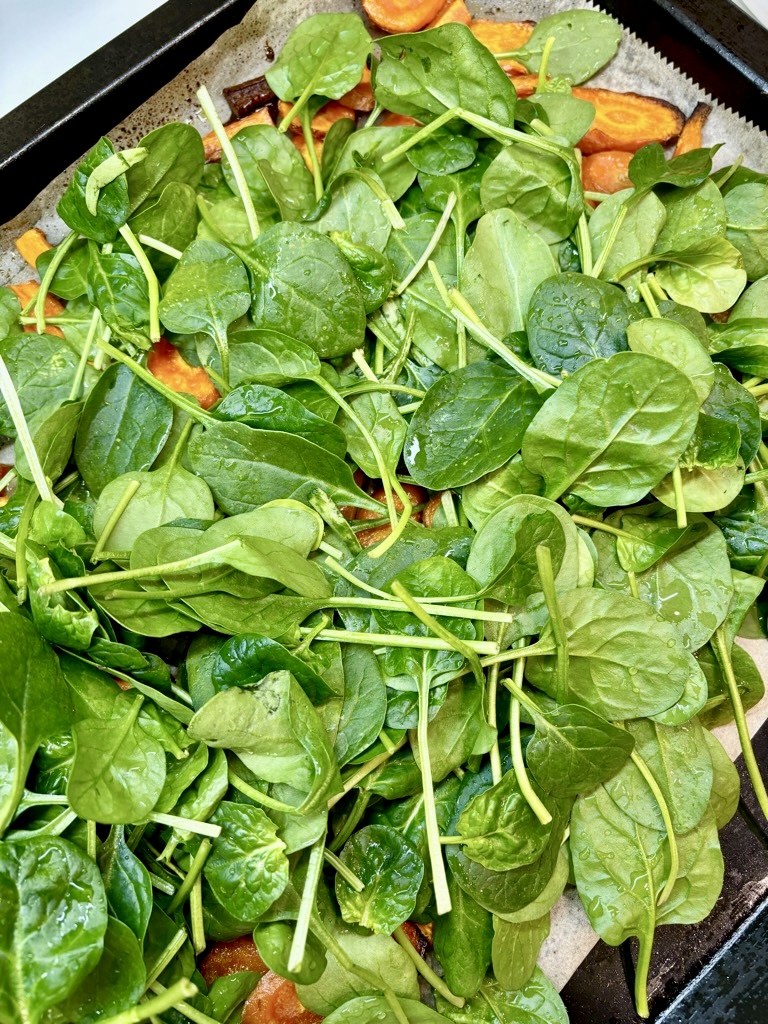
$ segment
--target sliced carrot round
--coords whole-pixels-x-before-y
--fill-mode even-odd
[[[231,941],[215,943],[210,949],[201,963],[199,970],[209,988],[216,978],[239,972],[250,971],[263,974],[268,970],[253,941],[252,937],[248,935]]]
[[[444,0],[361,0],[365,12],[373,24],[389,33],[413,32],[423,28],[437,16],[444,6]]]
[[[298,998],[294,984],[269,970],[262,978],[244,1005],[241,1024],[315,1024],[322,1021],[322,1017],[304,1008]]]
[[[632,186],[628,174],[628,166],[633,156],[632,152],[617,150],[607,150],[583,157],[582,166],[582,179],[584,191],[599,192],[610,194]]]

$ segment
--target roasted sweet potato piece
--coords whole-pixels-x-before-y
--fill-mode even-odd
[[[17,296],[23,310],[35,297],[39,289],[39,282],[32,280],[19,284],[12,284],[8,286]],[[65,309],[65,304],[55,296],[49,293],[46,297],[44,307],[45,318],[61,315]],[[64,337],[63,333],[57,325],[46,325],[45,333],[60,337]],[[23,327],[25,332],[36,333],[36,325],[28,324]]]
[[[262,974],[266,973],[268,969],[261,957],[250,934],[231,941],[214,943],[200,964],[199,970],[209,988],[217,978],[242,971],[252,971]]]
[[[446,0],[362,0],[363,9],[372,23],[387,32],[391,33],[412,32],[424,28],[439,14]]]
[[[360,82],[351,90],[338,100],[341,105],[349,108],[355,111],[370,112],[374,107],[375,103],[370,82],[371,78],[370,70],[365,66]]]
[[[628,166],[633,154],[629,152],[620,150],[607,150],[584,157],[581,168],[582,182],[585,191],[598,192],[610,194],[632,186],[628,176]]]
[[[679,136],[674,152],[674,156],[679,156],[692,150],[702,148],[702,132],[712,108],[709,104],[699,102],[687,119]]]
[[[294,984],[269,970],[263,976],[243,1007],[241,1024],[318,1024],[324,1019],[303,1007],[298,998]]]
[[[536,23],[532,21],[508,22],[499,22],[480,19],[472,20],[470,27],[475,37],[487,47],[493,54],[506,52],[521,47],[529,38]],[[500,61],[502,67],[509,75],[518,74],[526,74],[527,70],[523,64],[511,58]]]
[[[383,117],[379,123],[382,126],[389,127],[412,126],[420,126],[420,122],[408,115],[387,112]]]
[[[178,392],[190,395],[197,399],[202,408],[208,409],[220,398],[220,394],[202,367],[193,367],[184,360],[180,352],[165,339],[161,338],[152,348],[147,358],[147,367],[154,376],[172,390]]]
[[[265,107],[261,107],[246,117],[228,124],[224,126],[227,136],[231,138],[243,129],[252,125],[262,124],[273,125],[273,121],[269,110]],[[219,162],[221,158],[221,148],[214,132],[210,132],[203,137],[205,157],[206,162]]]
[[[583,153],[590,154],[607,150],[621,150],[633,152],[652,142],[667,144],[678,137],[684,124],[684,117],[680,109],[665,100],[630,92],[621,93],[599,88],[574,87],[573,96],[593,103],[596,111],[595,118],[589,130],[578,144]]]
[[[324,139],[330,128],[335,122],[344,118],[354,120],[355,116],[354,110],[336,101],[330,101],[317,112],[312,120],[312,133],[315,139]],[[294,104],[286,101],[280,101],[278,105],[278,111],[281,122],[290,112]],[[297,134],[302,134],[302,127],[299,118],[293,118],[289,126],[291,131]]]
[[[20,237],[15,240],[15,245],[18,251],[25,261],[34,269],[36,265],[37,258],[44,252],[52,248],[45,235],[40,228],[35,227],[23,233]]]
[[[383,540],[391,531],[391,526],[383,525],[357,533],[357,538],[362,547],[366,548],[373,546]],[[427,496],[425,490],[418,486],[409,484],[403,484],[403,488],[414,506],[423,505]],[[360,508],[357,513],[356,520],[379,519],[386,515],[385,508],[379,513]],[[373,492],[372,496],[375,500],[385,503],[385,491],[380,488]],[[403,509],[403,503],[395,493],[394,498],[395,509],[400,513]],[[419,523],[422,518],[421,510],[412,512],[411,519]]]
[[[312,164],[308,148],[303,135],[300,135],[291,133],[290,136],[292,142],[300,152],[308,169],[312,172]],[[314,145],[318,160],[321,161],[322,157],[323,141],[313,138]]]
[[[438,27],[445,24],[452,23],[461,23],[470,27],[472,19],[471,15],[466,5],[465,0],[447,0],[447,1],[437,15],[426,27],[431,28]]]
[[[234,118],[242,119],[249,115],[257,109],[275,101],[276,97],[264,76],[259,77],[223,89],[223,93]]]

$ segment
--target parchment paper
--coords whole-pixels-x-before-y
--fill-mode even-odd
[[[195,93],[200,83],[206,84],[224,121],[230,116],[221,88],[262,74],[269,65],[268,48],[278,52],[295,23],[316,12],[360,10],[360,3],[337,0],[259,0],[241,24],[227,31],[213,46],[123,122],[113,128],[103,126],[118,148],[135,145],[144,133],[172,119],[193,123],[204,134],[208,129],[200,115]],[[683,72],[630,33],[626,33],[618,55],[590,84],[662,97],[678,105],[687,116],[701,100],[714,106],[704,133],[704,145],[725,142],[715,159],[716,166],[725,166],[741,155],[746,165],[768,172],[768,136],[729,109],[716,103]],[[598,940],[589,925],[576,892],[570,889],[553,911],[551,933],[542,950],[539,963],[559,989],[563,986]],[[71,174],[71,167],[51,183],[20,215],[0,228],[0,281],[27,280],[31,273],[13,248],[13,240],[25,229],[39,223],[53,243],[61,239],[66,229],[53,210]],[[503,20],[535,19],[563,10],[598,6],[577,0],[533,0],[526,2],[499,0],[490,4],[467,1],[474,16]],[[768,641],[743,641],[761,669],[764,678],[768,678]],[[740,753],[735,727],[725,726],[715,731],[733,759]],[[768,697],[747,715],[751,734],[768,718]],[[768,891],[768,877],[761,883],[761,891]]]

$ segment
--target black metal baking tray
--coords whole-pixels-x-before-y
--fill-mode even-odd
[[[48,182],[179,72],[247,13],[254,0],[170,0],[0,120],[0,224],[18,214]],[[768,1019],[768,973],[764,970],[768,943],[768,825],[756,805],[740,758],[744,797],[736,817],[720,835],[727,869],[723,893],[709,919],[697,927],[664,927],[657,932],[650,982],[652,1020],[662,1024],[764,1024]],[[763,129],[768,129],[768,33],[727,0],[598,0],[601,6],[686,73],[714,97]],[[617,950],[598,944],[562,991],[573,1024],[636,1024],[631,997],[633,951],[629,943]],[[757,735],[755,743],[759,764],[768,765],[768,724]]]

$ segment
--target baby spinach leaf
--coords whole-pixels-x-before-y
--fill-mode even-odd
[[[357,488],[348,465],[331,453],[302,438],[279,431],[256,430],[242,423],[221,423],[213,426],[190,441],[189,458],[192,469],[208,483],[219,506],[229,514],[247,512],[269,501],[287,498],[306,499],[318,487],[327,491],[335,502],[380,511],[382,507]]]
[[[526,757],[529,768],[544,792],[554,795],[573,796],[587,792],[611,777],[626,763],[635,744],[632,735],[618,728],[588,709],[577,704],[559,706],[552,711],[534,715],[535,732],[526,749]]]
[[[361,394],[350,400],[350,405],[376,443],[386,466],[394,473],[400,461],[408,427],[392,396],[385,393]],[[339,422],[346,435],[346,447],[350,455],[361,469],[372,478],[378,478],[380,470],[369,443],[356,424],[343,410],[339,417]]]
[[[123,825],[113,825],[107,839],[100,847],[98,853],[98,863],[103,879],[105,892],[110,909],[116,918],[131,929],[139,943],[143,943],[150,917],[153,900],[151,880],[147,869],[125,843]]]
[[[277,331],[249,328],[232,333],[229,338],[230,348],[230,382],[233,387],[248,383],[258,383],[276,387],[280,387],[297,379],[312,379],[321,374],[320,359],[310,346]]]
[[[0,352],[5,362],[17,393],[23,411],[27,420],[34,418],[46,411],[53,411],[68,399],[77,366],[78,358],[64,340],[51,335],[40,335],[25,333],[7,338],[0,346]],[[0,399],[0,431],[6,436],[15,437],[16,431],[4,400]]]
[[[30,426],[33,442],[45,475],[56,481],[61,476],[71,458],[73,445],[83,409],[83,403],[65,401],[59,407],[43,409]],[[19,475],[25,479],[32,480],[32,472],[21,444],[17,438],[15,449],[15,461]]]
[[[543,482],[539,476],[527,470],[520,456],[516,455],[505,465],[467,485],[462,490],[462,506],[471,524],[478,530],[486,519],[510,498],[519,494],[540,495]]]
[[[537,287],[531,299],[526,326],[531,355],[536,366],[553,374],[572,374],[586,363],[598,358],[607,358],[627,348],[627,329],[639,314],[621,289],[586,275],[569,272],[548,278]]]
[[[315,199],[312,178],[298,150],[286,135],[280,133],[270,125],[252,125],[237,133],[231,142],[243,172],[257,212],[261,216],[281,215],[281,219],[302,220],[315,206]],[[222,168],[225,179],[234,193],[238,194],[236,181],[227,157],[222,156]],[[279,181],[280,195],[279,205],[273,193],[274,183],[272,175]],[[264,162],[269,166],[270,177],[265,178]]]
[[[706,677],[708,690],[708,700],[699,718],[708,730],[733,720],[733,710],[727,687],[719,665],[710,646],[706,646],[696,653],[697,660]],[[737,644],[733,644],[731,656],[738,689],[743,706],[747,710],[757,704],[764,697],[765,685],[757,666],[749,653]]]
[[[139,141],[139,146],[146,151],[146,157],[140,162],[131,166],[125,174],[131,211],[137,211],[146,201],[162,196],[169,184],[182,184],[195,187],[203,174],[204,162],[204,151],[200,135],[194,126],[186,123],[173,122],[161,126],[148,133]]]
[[[394,1012],[384,996],[369,995],[353,998],[341,1005],[325,1018],[326,1024],[397,1024],[402,1020]],[[449,1024],[448,1018],[442,1016],[420,1002],[400,997],[399,1002],[409,1024]]]
[[[257,926],[254,933],[254,941],[262,958],[269,969],[283,977],[298,984],[312,984],[322,976],[327,964],[325,948],[310,934],[307,938],[302,965],[299,971],[289,970],[288,965],[294,933],[294,928],[286,921],[275,921]]]
[[[609,280],[626,265],[649,256],[653,251],[666,217],[665,207],[653,192],[638,197],[633,189],[624,189],[607,197],[596,209],[588,224],[594,260],[600,259],[606,245],[610,245],[599,277]],[[637,287],[641,280],[641,271],[622,278],[622,283],[633,300],[638,300]],[[620,216],[623,220],[615,237],[610,241],[611,235]]]
[[[553,985],[540,969],[536,966],[530,981],[519,991],[506,991],[498,982],[489,980],[482,986],[480,994],[462,1009],[452,1008],[438,993],[437,1002],[441,1012],[445,1013],[454,1024],[521,1024],[568,1024],[568,1015],[564,1005]]]
[[[712,761],[713,777],[709,803],[714,816],[717,829],[722,829],[733,817],[737,810],[740,797],[741,783],[738,771],[719,739],[705,727],[704,738]]]
[[[349,241],[346,236],[333,231],[330,236],[352,268],[363,297],[365,311],[367,315],[378,309],[388,297],[394,284],[394,274],[391,262],[387,256],[368,245]]]
[[[433,175],[449,175],[465,169],[473,163],[478,149],[478,141],[469,136],[446,131],[435,132],[431,136],[409,150],[407,155],[409,160],[418,171]]]
[[[492,915],[466,894],[449,873],[448,882],[452,907],[449,913],[438,916],[434,925],[434,950],[444,970],[444,976],[449,989],[456,995],[469,999],[476,995],[491,963],[491,948],[493,936]]]
[[[365,889],[359,893],[338,873],[336,877],[336,892],[343,919],[381,934],[390,934],[413,914],[424,871],[424,865],[419,855],[407,839],[396,830],[383,825],[372,824],[356,831],[341,851],[341,861],[364,882]]]
[[[745,464],[749,464],[754,458],[759,448],[761,437],[760,411],[755,400],[749,392],[738,384],[728,369],[717,362],[714,366],[714,382],[709,395],[702,408],[702,412],[737,425],[740,435],[739,456]]]
[[[76,1020],[82,1024],[93,1024],[100,1020],[130,1009],[137,1004],[146,987],[146,972],[139,943],[129,927],[110,916],[104,938],[104,949],[96,967],[83,980],[70,996],[55,1008],[70,1020]]]
[[[86,294],[87,287],[86,280],[89,261],[89,252],[86,239],[82,239],[72,245],[59,265],[50,286],[50,291],[61,298],[67,300],[78,298]],[[34,264],[41,281],[51,262],[58,253],[58,246],[42,252]],[[4,333],[0,327],[0,336]]]
[[[0,889],[4,911],[0,932],[0,1013],[5,1020],[38,1023],[52,1006],[69,996],[96,965],[102,954],[107,923],[107,907],[100,876],[94,862],[74,844],[60,837],[38,836],[3,843],[0,847]]]
[[[704,242],[700,242],[676,253],[659,254],[656,275],[659,282],[673,300],[707,313],[721,312],[731,307],[736,301],[744,288],[747,278],[739,250],[723,237],[715,236]]]
[[[678,322],[661,318],[652,317],[631,322],[626,329],[630,349],[635,352],[643,352],[665,361],[680,369],[689,379],[701,403],[705,401],[711,390],[714,379],[714,365],[698,339],[688,329]]]
[[[108,138],[102,137],[76,169],[65,192],[56,207],[57,212],[70,229],[101,244],[109,243],[115,239],[119,229],[127,220],[130,210],[129,195],[125,175],[121,174],[99,190],[95,214],[91,213],[86,204],[86,186],[90,176],[98,166],[115,154],[115,148]]]
[[[593,103],[581,98],[574,97],[570,92],[542,91],[537,90],[530,99],[542,113],[544,120],[556,135],[575,146],[588,131],[595,117],[595,107]]]
[[[709,915],[721,893],[724,871],[724,865],[713,811],[708,808],[699,824],[685,835],[678,838],[678,848],[680,863],[677,879],[669,898],[659,910],[658,924],[691,924],[699,922]]]
[[[383,728],[387,709],[386,690],[377,658],[369,648],[363,645],[345,644],[342,651],[344,670],[344,693],[340,719],[334,747],[337,763],[341,767],[353,760],[375,741]]]
[[[28,540],[26,552],[28,577],[30,589],[30,605],[33,620],[43,638],[52,643],[78,650],[87,650],[94,632],[100,623],[95,611],[84,606],[79,600],[66,593],[47,595],[39,594],[39,588],[52,583],[59,577],[52,567],[50,558],[44,557],[44,549]]]
[[[318,230],[333,237],[335,233],[342,233],[354,243],[369,246],[381,254],[384,250],[392,229],[391,223],[382,204],[366,181],[350,177],[338,177],[334,183],[330,198],[330,203],[319,219],[314,222]],[[383,182],[374,171],[367,171],[371,178],[383,187]]]
[[[150,348],[149,329],[149,297],[147,279],[134,254],[117,252],[102,255],[92,241],[89,245],[89,261],[87,275],[87,289],[89,301],[99,309],[105,322],[117,336],[144,350]]]
[[[524,464],[544,477],[547,497],[556,498],[568,491],[601,506],[637,502],[675,466],[695,428],[699,400],[687,378],[669,364],[641,353],[621,352],[606,360],[594,360],[566,379],[537,414],[526,432],[522,449]],[[601,417],[594,417],[594,408],[601,409]]]
[[[681,188],[690,188],[699,185],[710,175],[712,168],[712,157],[719,147],[696,149],[667,160],[662,146],[655,142],[644,146],[634,154],[629,166],[629,176],[638,192],[648,191],[659,184],[674,185]]]
[[[324,359],[347,354],[362,343],[365,325],[363,298],[353,272],[333,242],[318,232],[292,223],[280,223],[265,231],[250,248],[236,250],[251,271],[253,282],[252,316],[256,327],[281,331],[308,345]]]
[[[711,179],[707,178],[700,184],[693,187],[666,189],[660,191],[658,199],[663,205],[666,219],[654,247],[657,252],[684,249],[692,245],[703,242],[714,235],[724,235],[726,227],[725,205],[720,191]]]
[[[714,358],[746,374],[762,376],[768,365],[768,317],[762,318],[739,318],[735,321],[720,325],[712,325],[710,332],[709,350]]]
[[[545,17],[538,22],[526,43],[515,51],[515,57],[524,63],[530,71],[538,71],[547,41],[551,36],[555,41],[548,58],[547,71],[552,76],[566,76],[574,85],[589,79],[615,55],[622,37],[621,26],[612,18],[601,12],[589,10],[570,10]]]
[[[486,214],[478,221],[475,237],[465,257],[462,274],[462,291],[490,331],[499,337],[518,331],[524,330],[532,297],[540,283],[556,273],[554,261],[548,246],[541,238],[532,232],[509,210],[499,209]]]
[[[382,182],[392,200],[398,200],[414,182],[417,172],[413,164],[408,160],[406,155],[384,163],[383,158],[414,135],[417,129],[413,127],[396,127],[372,126],[353,132],[346,141],[328,182],[329,186],[347,171],[361,170],[367,173],[373,172]]]
[[[106,718],[87,718],[76,723],[73,729],[75,741],[75,756],[67,786],[68,801],[79,816],[104,823],[129,823],[140,821],[152,810],[162,790],[166,771],[164,751],[160,743],[137,721],[143,699],[127,695],[115,697],[110,717]]]
[[[106,369],[86,400],[75,441],[75,462],[90,490],[98,495],[108,483],[125,472],[148,470],[161,450],[170,432],[174,409],[169,400],[141,381],[123,364],[114,364]]]
[[[768,184],[750,183],[735,187],[728,192],[724,200],[727,223],[726,237],[741,253],[748,279],[754,281],[768,273]]]
[[[283,892],[288,881],[289,868],[282,841],[277,837],[276,828],[264,811],[257,807],[222,801],[212,817],[212,822],[221,826],[222,832],[213,842],[211,853],[205,864],[204,874],[216,898],[229,914],[245,922],[256,921]]]
[[[228,640],[220,646],[213,657],[210,668],[211,682],[216,691],[257,681],[272,672],[285,670],[290,672],[310,699],[316,704],[334,695],[334,691],[322,677],[300,658],[292,654],[280,644],[273,640],[259,635],[243,633]]]
[[[132,216],[128,223],[137,238],[143,234],[182,252],[193,242],[197,229],[198,213],[194,189],[183,182],[169,181],[160,195],[149,200],[142,210]],[[148,245],[145,252],[154,270],[162,279],[166,278],[176,265],[176,258]]]
[[[492,951],[493,972],[501,987],[509,992],[523,989],[532,977],[541,947],[550,932],[550,915],[547,913],[540,917],[523,923],[509,923],[497,917],[492,918],[494,931]]]
[[[512,370],[486,361],[480,361],[443,376],[430,389],[410,422],[405,443],[405,461],[413,479],[420,484],[434,490],[461,486],[497,468],[517,452],[525,431],[542,402],[534,387]]]
[[[372,77],[375,99],[386,109],[427,121],[451,108],[459,106],[506,127],[513,127],[516,95],[515,90],[495,59],[464,25],[453,23],[426,31],[381,38],[380,43],[382,57]]]
[[[740,461],[729,465],[720,465],[715,468],[709,468],[705,466],[690,468],[683,467],[681,473],[682,495],[687,510],[691,512],[704,512],[717,511],[729,505],[743,489],[745,472],[744,465]],[[673,479],[670,474],[653,489],[653,495],[670,508],[676,508],[677,498]],[[736,439],[731,437],[734,452],[736,445]]]

